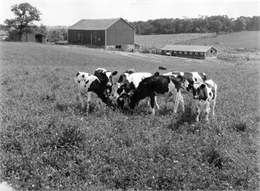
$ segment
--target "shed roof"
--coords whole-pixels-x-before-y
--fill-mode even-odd
[[[113,18],[111,19],[83,19],[76,23],[67,29],[84,30],[104,30],[108,28],[121,19],[125,22],[130,26],[133,28],[135,28],[123,19],[121,18]]]
[[[183,45],[167,45],[162,48],[160,49],[163,50],[179,51],[197,52],[207,52],[209,49],[214,48],[215,50],[217,49],[211,46],[199,46]]]

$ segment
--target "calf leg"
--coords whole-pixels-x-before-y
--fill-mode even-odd
[[[86,111],[87,115],[88,113],[91,100],[91,92],[87,92],[87,98]]]
[[[158,110],[159,110],[159,106],[157,101],[157,97],[155,95],[155,104]]]
[[[185,109],[184,104],[184,100],[182,94],[180,92],[179,97],[180,95],[179,100],[181,103],[182,110],[184,113]]]
[[[80,94],[78,94],[80,102],[81,102],[81,106],[83,110],[84,108],[84,104],[82,92],[79,90],[78,93]]]
[[[217,101],[213,100],[212,105],[212,115],[214,119],[215,117],[215,106],[216,102]]]
[[[151,96],[150,99],[150,104],[153,117],[154,115],[155,117],[155,107],[154,109],[155,101],[155,96]]]
[[[196,107],[196,122],[199,122],[199,119],[201,111],[199,107]]]
[[[201,109],[199,103],[199,101],[197,100],[195,100],[196,112],[196,122],[199,122],[200,112],[201,114]]]
[[[210,110],[210,103],[207,102],[205,107],[205,111],[206,121],[209,122],[209,118],[208,117]]]
[[[180,92],[177,92],[175,100],[174,109],[174,113],[178,112],[177,111],[178,105],[179,105],[180,97],[180,95],[181,97]]]

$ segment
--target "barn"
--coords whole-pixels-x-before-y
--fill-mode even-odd
[[[35,33],[28,33],[22,34],[22,38],[21,41],[24,42],[33,42],[46,43],[46,35],[38,32],[33,32]]]
[[[94,46],[102,46],[106,47],[113,46],[119,48],[122,46],[131,45],[135,45],[135,28],[125,20],[121,18],[115,18],[113,19],[83,19],[68,28],[68,43],[71,44],[89,45]]]
[[[34,32],[30,33],[23,33],[21,39],[20,36],[17,34],[15,34],[9,33],[9,39],[12,41],[30,42],[46,43],[46,39],[47,35],[37,32]]]
[[[202,59],[213,58],[217,58],[217,53],[218,53],[217,49],[212,46],[201,46],[183,45],[167,45],[162,48],[161,47],[161,51],[162,55],[167,55],[172,56],[189,58]]]

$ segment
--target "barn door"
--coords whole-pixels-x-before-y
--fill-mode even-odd
[[[83,33],[78,33],[78,44],[83,44]]]

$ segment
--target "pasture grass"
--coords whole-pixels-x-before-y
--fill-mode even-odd
[[[29,43],[1,43],[1,74],[0,78],[1,92],[0,106],[1,112],[0,149],[1,171],[1,180],[6,181],[17,190],[104,190],[108,189],[133,190],[252,190],[259,188],[259,76],[256,63],[238,65],[220,60],[201,61],[184,59],[150,60],[131,58],[124,56],[86,48],[53,46]],[[203,71],[218,84],[216,111],[216,120],[211,117],[209,125],[203,121],[195,124],[195,111],[191,94],[184,94],[185,106],[185,112],[178,110],[177,114],[172,113],[173,103],[168,103],[168,107],[164,108],[164,102],[159,99],[160,111],[156,110],[156,116],[152,117],[148,110],[147,101],[142,101],[132,114],[109,108],[104,105],[100,109],[96,104],[94,95],[88,116],[81,108],[73,78],[78,71],[87,71],[93,73],[94,69],[101,67],[121,72],[129,68],[134,68],[140,71],[154,72],[161,65],[183,71]]]
[[[211,33],[202,34],[198,33],[186,34],[159,35],[141,35],[136,37],[137,44],[140,44],[143,49],[148,51],[150,49],[155,48],[159,49],[166,45],[183,44],[190,45],[209,46],[213,46],[218,49],[218,58],[231,61],[236,61],[236,65],[244,64],[244,62],[256,61],[260,61],[260,55],[259,51],[260,47],[259,39],[260,33],[259,31],[245,31],[241,32],[235,32],[227,34],[216,35]]]

